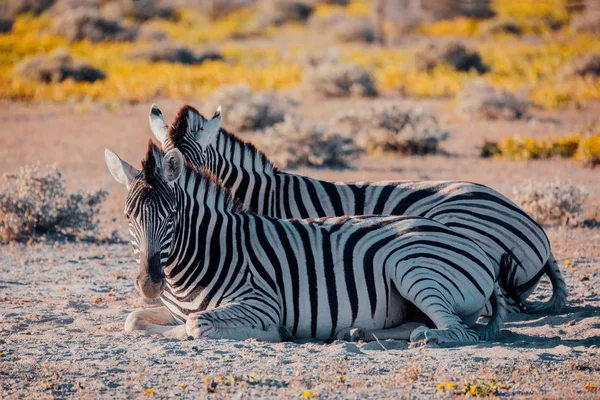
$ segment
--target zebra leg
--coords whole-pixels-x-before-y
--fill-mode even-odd
[[[139,331],[143,331],[150,334],[154,334],[167,337],[181,338],[182,339],[187,338],[187,334],[184,325],[174,318],[168,308],[164,307],[150,308],[133,311],[127,318],[125,324],[125,332]]]
[[[417,328],[424,325],[423,323],[412,322],[408,322],[397,327],[385,329],[371,330],[359,328],[348,328],[340,330],[335,337],[339,340],[354,342],[362,341],[366,342],[382,340],[402,340],[409,341],[412,332]]]
[[[481,309],[474,313],[463,318],[458,316],[443,293],[433,285],[424,290],[420,291],[418,296],[419,300],[405,296],[409,293],[400,293],[406,298],[412,301],[422,312],[428,316],[438,329],[432,329],[426,326],[422,326],[415,329],[410,336],[410,341],[414,343],[419,343],[426,344],[431,342],[435,342],[439,344],[453,344],[473,342],[479,341],[479,336],[475,330],[468,327],[474,325],[483,308],[483,303]]]
[[[273,324],[272,321],[266,321],[262,324],[258,321],[248,315],[248,309],[239,304],[228,304],[228,305],[207,311],[189,314],[186,323],[186,330],[187,334],[195,339],[201,338],[243,340],[250,338],[255,338],[262,341],[278,342],[282,341],[282,330],[278,324]]]

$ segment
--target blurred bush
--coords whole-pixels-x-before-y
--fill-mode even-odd
[[[572,29],[577,32],[581,32],[590,33],[598,35],[600,34],[600,10],[595,10],[593,11],[587,11],[573,17],[571,24]]]
[[[585,77],[587,76],[593,79],[600,78],[600,53],[588,53],[574,59],[568,64],[566,66],[563,72],[566,75],[575,75]]]
[[[164,62],[186,64],[200,64],[206,61],[222,61],[223,57],[219,52],[210,51],[199,53],[181,44],[173,44],[165,42],[154,44],[149,48],[136,51],[131,54],[131,59],[140,59],[152,62]]]
[[[308,21],[314,10],[314,6],[311,1],[303,0],[263,0],[260,15],[261,22],[267,25],[274,25],[278,26],[290,22],[297,22],[304,23]]]
[[[83,61],[73,59],[69,51],[65,49],[59,49],[49,55],[41,54],[26,58],[17,64],[14,71],[15,75],[27,80],[32,80],[44,83],[52,83],[61,82],[67,79],[72,79],[77,82],[92,82],[105,79],[106,75],[103,71],[90,65]]]
[[[571,184],[570,182],[561,182],[557,177],[554,182],[546,182],[528,181],[520,185],[513,188],[513,199],[526,212],[536,220],[541,223],[560,223],[567,225],[575,226],[583,222],[583,211],[588,194],[584,187]]]
[[[315,124],[305,119],[286,117],[285,121],[277,124],[267,129],[264,136],[260,140],[259,147],[269,154],[269,158],[280,168],[296,168],[302,166],[339,168],[348,167],[350,161],[358,157],[361,151],[356,145],[351,137],[337,133],[329,126],[321,124]]]
[[[451,66],[458,71],[463,71],[467,72],[474,69],[477,73],[482,74],[489,70],[489,66],[483,64],[482,59],[479,53],[468,49],[465,45],[460,42],[452,41],[438,41],[428,43],[425,47],[418,51],[415,57],[415,64],[417,69],[425,71],[430,71],[442,64],[446,64]]]
[[[474,80],[466,83],[457,97],[458,111],[467,116],[472,118],[493,119],[519,119],[527,115],[528,104],[527,102],[508,92],[495,88],[489,84],[481,80]]]
[[[355,138],[358,145],[369,153],[392,152],[408,155],[422,155],[439,153],[439,144],[450,136],[448,132],[440,128],[438,122],[432,114],[426,111],[412,108],[403,109],[395,105],[374,106],[367,113],[359,113],[353,110],[340,114],[333,119],[332,125],[342,132],[347,132]]]
[[[354,95],[359,96],[376,96],[378,93],[373,77],[369,71],[361,66],[344,64],[336,62],[324,62],[304,71],[304,81],[306,86],[312,91],[328,97],[345,97]]]
[[[515,160],[546,159],[553,157],[572,158],[582,162],[584,166],[594,168],[600,164],[600,133],[593,133],[586,135],[573,134],[560,137],[537,139],[519,135],[512,136],[504,138],[497,142],[486,141],[481,152],[481,157],[503,157]]]
[[[27,166],[12,174],[5,174],[0,185],[0,242],[5,242],[13,240],[26,240],[43,235],[71,236],[79,237],[96,230],[98,225],[97,217],[99,212],[99,208],[106,195],[105,191],[100,191],[88,194],[80,192],[67,192],[61,172],[56,165],[42,167],[38,164]]]
[[[221,105],[224,111],[225,125],[234,130],[239,131],[263,129],[273,125],[284,120],[285,114],[285,109],[280,106],[273,92],[258,93],[254,94],[246,84],[239,84],[237,85],[226,86],[217,90],[209,102],[213,105],[214,109]]]
[[[343,18],[338,22],[334,23],[331,29],[333,38],[341,42],[361,42],[370,43],[375,41],[376,37],[375,27],[371,21],[365,18]]]
[[[14,19],[18,15],[28,13],[37,15],[47,10],[54,5],[55,0],[5,0],[0,3],[0,16],[9,19]]]
[[[66,11],[55,18],[53,25],[54,32],[64,37],[71,42],[80,41],[85,39],[89,39],[93,42],[110,41],[132,41],[136,39],[138,29],[137,25],[127,26],[124,25],[118,20],[107,19],[103,17],[98,9],[86,7],[81,7]]]

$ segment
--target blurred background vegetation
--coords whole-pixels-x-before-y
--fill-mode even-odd
[[[10,0],[0,3],[0,99],[21,102],[72,102],[80,112],[99,104],[109,110],[128,103],[147,102],[155,98],[206,100],[215,107],[222,103],[232,129],[246,131],[261,130],[279,123],[280,129],[265,138],[303,135],[307,144],[331,130],[287,121],[285,109],[293,99],[285,95],[290,91],[326,97],[382,97],[414,99],[445,99],[467,118],[520,120],[532,118],[532,110],[580,109],[600,99],[600,0],[129,0]],[[437,152],[437,142],[448,137],[444,129],[430,129],[430,120],[417,113],[390,109],[376,103],[365,121],[353,121],[347,126],[363,126],[362,148],[369,152],[394,151],[410,154],[427,154]],[[600,141],[596,126],[568,136],[539,140],[519,135],[483,145],[482,155],[517,159],[573,157],[591,166],[599,165]],[[263,140],[266,151],[288,145],[284,141],[275,146],[274,140]],[[420,143],[407,142],[405,135],[419,136]],[[335,123],[351,121],[351,116],[337,116]],[[343,161],[333,160],[331,165],[343,165]],[[331,140],[345,141],[332,133]],[[412,129],[424,122],[426,127]],[[296,163],[287,159],[283,165]]]

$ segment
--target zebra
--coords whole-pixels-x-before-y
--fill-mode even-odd
[[[559,311],[566,305],[567,287],[552,252],[550,243],[542,227],[518,206],[501,194],[484,185],[461,181],[386,181],[367,183],[347,183],[323,181],[281,171],[274,166],[265,155],[254,146],[221,128],[222,115],[220,107],[211,119],[206,119],[193,107],[185,106],[180,109],[171,127],[166,123],[159,108],[153,104],[150,113],[150,127],[166,152],[177,147],[188,161],[199,167],[208,168],[233,194],[245,207],[254,212],[277,218],[316,218],[330,216],[373,214],[390,215],[412,215],[434,219],[467,236],[480,245],[495,265],[496,272],[510,312],[546,313]],[[533,291],[544,274],[549,277],[553,288],[552,297],[546,302],[529,303],[525,300]],[[499,261],[504,253],[510,255],[510,262],[503,265]],[[485,313],[489,315],[490,309],[489,303]]]
[[[132,311],[125,323],[125,331],[141,330],[172,337],[251,339],[278,341],[287,336],[330,341],[337,339],[402,339],[420,343],[432,342],[455,344],[497,338],[505,316],[505,305],[496,282],[494,267],[483,250],[473,241],[433,220],[417,217],[395,216],[327,217],[315,219],[277,219],[248,212],[209,171],[197,168],[185,161],[179,149],[172,149],[161,158],[155,158],[160,152],[151,141],[140,172],[111,151],[105,150],[105,159],[112,176],[127,188],[124,214],[128,222],[139,271],[135,286],[144,298],[162,300],[163,307]],[[436,325],[435,329],[425,326],[404,325],[410,305],[416,306]],[[489,323],[477,333],[472,327],[490,296],[495,308]]]

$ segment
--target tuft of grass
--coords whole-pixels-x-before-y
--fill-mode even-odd
[[[540,223],[560,223],[567,225],[575,226],[579,224],[583,221],[583,208],[588,195],[587,191],[581,186],[574,185],[569,182],[561,182],[558,178],[553,182],[542,182],[528,181],[513,188],[513,199],[518,204],[530,215]]]
[[[374,25],[368,18],[350,18],[348,19],[343,19],[333,25],[332,32],[333,37],[338,41],[343,42],[359,42],[370,43],[376,41],[376,34]]]
[[[458,109],[461,113],[470,117],[474,117],[494,120],[497,119],[518,119],[522,118],[526,115],[528,106],[527,102],[506,91],[494,87],[480,80],[467,82],[457,97]]]
[[[26,166],[14,173],[4,175],[3,180],[0,184],[0,242],[6,242],[14,240],[27,240],[45,235],[76,237],[93,232],[97,229],[98,222],[96,218],[99,212],[99,208],[106,194],[103,190],[91,193],[75,192],[67,192],[64,179],[61,172],[56,165],[43,167],[38,164]]]
[[[494,379],[481,379],[477,378],[472,380],[466,380],[460,385],[452,381],[446,382],[442,382],[436,385],[436,389],[439,391],[454,395],[465,395],[475,397],[485,397],[496,396],[503,390],[509,390],[509,386]]]
[[[285,109],[278,104],[275,94],[274,92],[253,93],[248,85],[244,84],[225,86],[217,90],[210,101],[215,110],[220,104],[226,112],[225,119],[228,126],[237,131],[264,129],[275,124],[283,121],[285,116]]]
[[[57,34],[63,36],[70,42],[74,42],[88,39],[93,42],[112,41],[132,41],[136,39],[138,29],[137,25],[125,26],[118,20],[108,19],[102,16],[99,10],[88,7],[80,7],[67,10],[54,20],[53,31]]]
[[[340,114],[333,119],[333,125],[355,137],[357,144],[369,153],[394,152],[406,155],[422,155],[439,153],[439,144],[449,137],[449,132],[440,128],[438,122],[432,114],[426,111],[417,109],[402,109],[395,105],[387,105],[372,108],[367,112],[359,113],[351,111]]]
[[[260,140],[260,147],[267,152],[274,163],[281,168],[296,168],[302,166],[339,168],[346,168],[351,160],[356,159],[362,150],[356,146],[352,137],[338,133],[329,126],[314,123],[298,118],[287,117],[285,121],[267,129],[264,136]]]
[[[329,62],[325,62],[307,70],[304,74],[304,81],[308,88],[312,91],[328,97],[346,97],[354,95],[370,97],[378,94],[375,82],[371,73],[366,69],[360,66]]]
[[[137,60],[144,60],[152,62],[163,62],[187,64],[189,65],[196,64],[200,64],[206,61],[223,61],[223,57],[219,52],[209,51],[203,53],[199,53],[183,45],[166,43],[159,43],[153,45],[149,48],[136,51],[131,55],[131,58]]]

